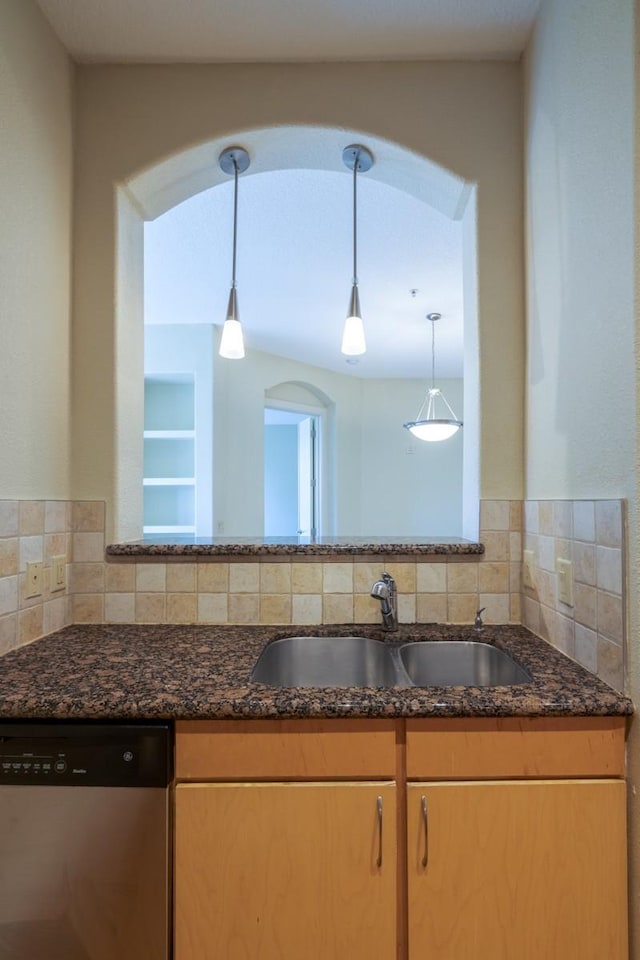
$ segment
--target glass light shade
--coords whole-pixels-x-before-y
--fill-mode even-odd
[[[456,433],[462,424],[458,421],[450,420],[441,420],[433,419],[431,420],[424,420],[407,423],[403,425],[417,438],[426,441],[440,441],[448,439]]]
[[[219,350],[219,355],[224,358],[231,359],[242,359],[245,355],[242,328],[238,316],[236,289],[232,287],[229,298],[227,312],[227,316],[224,325]]]
[[[357,286],[354,282],[352,289],[349,305],[348,314],[344,325],[341,352],[348,356],[356,356],[366,353],[366,343],[361,315],[358,290]]]

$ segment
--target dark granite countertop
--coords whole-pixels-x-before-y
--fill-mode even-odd
[[[350,537],[322,538],[312,542],[307,538],[276,538],[266,539],[248,538],[231,541],[223,538],[199,538],[195,537],[155,538],[150,536],[138,541],[111,544],[106,547],[106,556],[114,558],[156,557],[193,559],[214,557],[222,559],[274,557],[301,557],[384,555],[389,556],[435,556],[482,555],[485,547],[480,543],[442,538],[434,539],[428,542],[416,542],[409,538],[389,538],[383,539]]]
[[[480,639],[500,645],[530,672],[534,682],[510,687],[274,688],[250,682],[249,673],[266,642],[285,635],[365,635],[382,640],[390,637],[375,627],[361,625],[310,627],[123,625],[71,626],[0,658],[0,718],[148,719],[289,718],[576,716],[626,715],[633,712],[632,702],[521,626],[486,626],[479,638],[472,628],[436,625],[405,625],[393,636],[393,642],[423,639]]]

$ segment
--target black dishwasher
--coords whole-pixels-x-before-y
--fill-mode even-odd
[[[166,960],[169,956],[169,787],[172,775],[172,737],[169,723],[0,722],[0,960]]]

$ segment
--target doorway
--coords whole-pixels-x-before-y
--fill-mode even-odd
[[[265,406],[264,413],[264,537],[269,538],[300,538],[313,541],[320,537],[320,485],[319,480],[320,416],[304,410],[271,406]]]

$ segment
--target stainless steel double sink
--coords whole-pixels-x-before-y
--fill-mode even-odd
[[[251,674],[252,681],[278,687],[306,687],[489,686],[512,685],[532,682],[531,675],[506,652],[488,643],[473,641],[417,641],[395,644],[360,636],[294,636],[273,641],[263,650]]]

